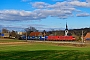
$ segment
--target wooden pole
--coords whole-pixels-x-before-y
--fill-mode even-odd
[[[44,33],[44,42],[45,40],[45,31]]]
[[[83,35],[83,29],[82,32],[82,44],[84,42]]]
[[[26,33],[26,43],[27,41],[27,31]]]

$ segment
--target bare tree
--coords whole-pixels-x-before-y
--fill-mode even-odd
[[[46,31],[44,29],[42,33],[43,35],[44,37],[46,35]]]
[[[26,31],[28,36],[31,32],[35,32],[38,31],[35,27],[31,27],[31,26],[27,28],[26,27],[25,31],[25,33]]]
[[[17,36],[17,32],[13,30],[12,31],[10,34],[11,37],[16,37]]]

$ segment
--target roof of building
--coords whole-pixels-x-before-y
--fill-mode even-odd
[[[88,32],[84,38],[87,39],[85,38],[90,38],[90,31],[89,34]]]
[[[38,36],[42,33],[40,32],[32,32],[31,31],[30,36]]]

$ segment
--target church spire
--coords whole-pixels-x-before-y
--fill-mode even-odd
[[[66,29],[64,30],[68,30],[67,21],[66,24]]]
[[[66,23],[66,27],[65,32],[65,36],[68,36],[68,30],[67,21]]]

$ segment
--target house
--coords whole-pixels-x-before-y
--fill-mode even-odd
[[[86,40],[90,40],[90,31],[89,34],[88,32],[84,38]]]
[[[5,38],[9,38],[10,34],[9,36],[9,33],[4,33],[3,36]]]
[[[19,35],[24,35],[26,33],[24,32],[18,32]]]
[[[41,32],[32,32],[31,31],[30,36],[43,36]]]

